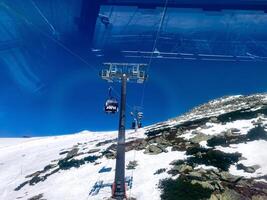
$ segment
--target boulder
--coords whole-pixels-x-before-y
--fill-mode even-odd
[[[190,139],[191,142],[196,143],[200,143],[202,141],[206,141],[212,137],[212,136],[204,134],[200,132],[201,133],[199,133],[194,137]]]
[[[90,154],[95,153],[100,151],[100,149],[91,149],[86,153]]]
[[[72,150],[68,152],[66,158],[64,159],[70,159],[76,156],[79,150],[78,148],[73,148]]]
[[[43,194],[39,194],[37,195],[27,199],[28,200],[45,200],[43,198]]]
[[[215,190],[215,187],[208,181],[204,181],[192,180],[191,183],[194,184],[198,184],[202,186],[204,188],[212,190]]]
[[[138,165],[137,161],[129,161],[129,162],[126,167],[127,170],[131,170],[135,169]]]
[[[211,117],[209,121],[212,123],[218,123],[219,122],[217,117]]]
[[[267,196],[255,195],[256,196],[252,196],[251,200],[266,200],[267,198]]]
[[[221,180],[228,182],[235,183],[239,182],[243,177],[235,176],[225,171],[222,171],[222,172],[217,175],[219,175]]]
[[[240,130],[235,128],[230,128],[232,129],[228,129],[224,134],[226,137],[232,137],[240,135]]]
[[[45,166],[43,170],[43,171],[47,171],[53,168],[57,167],[57,164],[50,164],[46,166]]]
[[[165,172],[166,172],[166,168],[160,168],[162,169],[158,169],[154,174],[155,175],[161,174]]]
[[[259,165],[247,166],[244,165],[240,163],[241,164],[237,164],[236,167],[238,170],[243,170],[248,173],[253,173],[258,169],[261,167]]]
[[[234,190],[227,189],[221,194],[212,194],[209,200],[248,200],[250,199],[246,198],[240,194],[234,191]]]
[[[198,171],[191,171],[188,176],[190,179],[200,180],[204,180],[203,179],[202,175],[204,175]]]
[[[144,153],[147,154],[156,155],[162,153],[163,151],[161,148],[155,145],[149,145],[146,149]]]
[[[185,161],[183,160],[174,160],[168,165],[180,165],[185,163]]]
[[[193,170],[192,166],[185,164],[180,164],[182,165],[177,165],[173,167],[173,170],[178,171],[180,173],[187,173]]]
[[[36,171],[38,172],[35,172],[29,175],[25,176],[25,178],[30,178],[38,176],[43,172],[39,171]]]
[[[202,132],[197,130],[194,130],[190,133],[194,135],[203,134]]]

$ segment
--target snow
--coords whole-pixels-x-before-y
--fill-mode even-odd
[[[229,147],[216,147],[216,149],[226,152],[231,153],[237,152],[242,153],[242,157],[246,158],[246,160],[242,160],[237,163],[243,163],[246,167],[247,166],[259,165],[261,167],[254,173],[247,173],[242,170],[237,170],[235,165],[232,165],[229,170],[231,174],[247,177],[256,177],[258,176],[267,174],[267,156],[266,152],[267,146],[267,141],[261,140],[256,140],[258,141],[246,142],[248,143],[243,143],[232,145]]]
[[[254,128],[254,125],[252,123],[253,120],[257,120],[257,117],[256,119],[250,120],[238,120],[231,122],[225,123],[227,124],[215,123],[206,123],[207,126],[211,128],[205,129],[200,129],[200,133],[201,132],[208,135],[214,135],[219,134],[224,131],[234,128],[239,129],[241,134],[247,134],[247,133],[250,129]]]
[[[44,182],[40,182],[33,186],[26,185],[20,191],[13,191],[17,186],[26,181],[25,176],[29,175],[37,171],[42,169],[49,164],[56,163],[58,159],[66,157],[63,155],[59,155],[59,152],[71,149],[74,145],[81,144],[82,148],[93,149],[98,142],[106,140],[116,139],[117,132],[90,132],[86,131],[78,134],[40,138],[4,139],[0,139],[1,150],[0,153],[0,199],[11,200],[18,198],[25,200],[39,194],[43,193],[45,199],[53,200],[60,199],[68,200],[79,199],[84,200],[88,199],[97,200],[110,197],[112,191],[109,187],[101,189],[97,196],[88,196],[96,181],[102,180],[105,183],[113,183],[114,176],[115,160],[103,158],[96,161],[101,164],[95,165],[91,163],[83,165],[78,168],[72,168],[68,170],[62,170],[48,177]],[[160,191],[158,187],[159,180],[170,176],[166,172],[158,175],[153,175],[159,168],[170,168],[169,163],[176,159],[185,159],[185,152],[171,151],[169,147],[168,153],[163,153],[156,155],[148,155],[143,153],[143,151],[131,151],[126,153],[126,164],[130,161],[136,160],[139,163],[135,170],[126,170],[126,176],[133,176],[133,188],[127,191],[128,196],[130,195],[140,199],[151,199],[155,200],[160,199]],[[127,140],[144,137],[144,129],[134,133],[127,130]],[[103,167],[112,167],[112,171],[105,173],[97,173]],[[111,143],[96,148],[105,149]]]

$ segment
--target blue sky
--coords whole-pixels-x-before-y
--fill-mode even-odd
[[[1,111],[0,116],[1,136],[42,135],[47,135],[71,133],[86,129],[91,130],[113,130],[117,128],[118,124],[118,115],[112,116],[106,115],[103,111],[103,104],[106,98],[109,85],[98,77],[93,75],[92,70],[81,67],[80,69],[70,70],[65,70],[55,79],[40,92],[33,92],[21,87],[11,79],[7,73],[1,72]],[[267,78],[266,80],[267,69],[263,63],[248,64],[203,62],[180,62],[178,66],[176,62],[163,68],[161,63],[153,63],[149,71],[149,78],[146,84],[144,102],[144,124],[149,124],[174,117],[192,108],[211,99],[226,95],[243,94],[250,94],[260,92],[266,92],[267,88]],[[142,94],[143,85],[131,84],[128,84],[128,106],[140,105]],[[120,88],[118,84],[111,84],[118,92]],[[128,120],[128,126],[130,126],[130,116],[127,116]],[[127,111],[130,112],[129,106]]]
[[[86,130],[101,131],[118,129],[118,115],[110,116],[103,113],[103,105],[108,95],[108,89],[111,85],[118,93],[120,89],[120,84],[108,84],[97,75],[102,68],[102,63],[107,61],[126,62],[149,62],[148,60],[123,58],[120,52],[126,50],[147,51],[152,50],[157,32],[162,9],[149,10],[117,7],[113,8],[105,7],[101,9],[101,13],[110,17],[111,25],[107,27],[97,20],[93,47],[101,50],[101,57],[96,57],[83,34],[77,30],[75,23],[80,6],[73,1],[71,5],[62,1],[60,5],[66,7],[60,16],[42,1],[37,1],[37,5],[50,24],[46,23],[32,5],[18,6],[9,3],[11,7],[16,7],[16,14],[10,9],[4,9],[0,11],[0,19],[2,24],[0,28],[0,35],[5,48],[10,48],[0,52],[0,137],[17,137],[25,135],[34,136],[68,134]],[[143,124],[147,125],[171,118],[181,114],[200,104],[204,103],[212,99],[228,95],[261,93],[267,91],[267,71],[266,62],[234,62],[224,61],[176,60],[154,59],[151,63],[148,73],[149,77],[145,86],[143,111],[144,115]],[[173,9],[168,9],[156,46],[157,50],[161,52],[177,52],[199,54],[199,53],[236,55],[246,55],[266,56],[267,15],[260,12],[247,13],[243,11],[239,13],[233,12],[206,13],[199,11],[189,11],[177,12]],[[127,90],[127,113],[131,112],[131,107],[141,105],[143,85],[129,83]],[[132,120],[128,114],[127,121],[129,128]],[[51,33],[51,24],[58,34]]]

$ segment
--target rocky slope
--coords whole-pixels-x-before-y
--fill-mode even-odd
[[[182,116],[148,127],[135,133],[127,131],[126,156],[127,195],[130,199],[151,200],[149,199],[177,200],[181,199],[188,200],[200,199],[219,200],[260,200],[267,199],[267,155],[264,151],[267,147],[267,103],[266,94],[260,94],[249,96],[238,96],[226,97],[212,101],[196,108]],[[45,199],[49,200],[58,199],[109,199],[111,192],[111,185],[113,181],[116,152],[116,132],[95,133],[85,132],[72,135],[55,137],[18,139],[0,139],[0,199],[12,200],[17,199],[36,200]]]
[[[260,113],[267,114],[267,94],[255,94],[257,95],[242,96],[244,95],[229,96],[223,97],[209,102],[205,104],[199,106],[195,108],[181,116],[174,118],[164,122],[157,123],[157,124],[146,127],[147,132],[155,132],[158,130],[162,130],[167,129],[172,127],[176,127],[186,125],[186,126],[196,124],[196,126],[202,122],[202,124],[208,121],[215,121],[219,120],[221,122],[233,121],[239,119],[248,119],[254,118]]]

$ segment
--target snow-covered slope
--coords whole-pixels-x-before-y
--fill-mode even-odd
[[[265,151],[267,147],[267,118],[265,114],[266,94],[261,95],[225,97],[208,103],[196,108],[180,117],[141,129],[137,132],[127,131],[126,156],[127,196],[140,200],[177,199],[199,199],[190,195],[185,198],[181,196],[171,197],[170,191],[166,190],[166,184],[161,184],[161,180],[173,180],[175,184],[187,182],[191,188],[191,185],[198,184],[208,192],[208,199],[248,199],[267,199],[267,155]],[[94,200],[107,199],[111,196],[111,185],[114,179],[115,155],[117,132],[95,132],[83,131],[83,132],[71,135],[36,138],[0,138],[0,200],[39,200],[43,199],[52,200],[85,200],[90,199]],[[200,189],[194,187],[194,191]],[[131,166],[134,162],[137,165]],[[198,195],[202,193],[202,188]]]
[[[44,181],[31,186],[28,184],[18,191],[13,190],[25,181],[26,176],[41,170],[50,164],[56,164],[58,160],[64,158],[64,155],[59,155],[60,152],[71,150],[75,146],[79,148],[79,153],[88,151],[97,148],[101,149],[100,152],[109,146],[109,143],[100,147],[96,147],[96,144],[102,141],[116,139],[117,132],[95,133],[85,131],[79,134],[60,136],[39,138],[21,139],[0,139],[0,199],[6,200],[25,199],[42,194],[45,199],[53,200],[60,199],[65,200],[102,199],[111,195],[111,191],[110,187],[103,188],[96,196],[90,196],[89,194],[95,183],[99,181],[103,181],[108,184],[112,183],[114,178],[114,173],[115,159],[100,158],[96,162],[100,164],[92,163],[88,163],[77,168],[73,168],[69,170],[62,170],[50,176]],[[127,191],[130,196],[130,193],[139,199],[150,199],[151,195],[156,199],[159,199],[159,190],[157,186],[159,179],[167,176],[166,175],[156,176],[152,175],[157,169],[165,167],[175,158],[184,158],[184,152],[171,152],[167,155],[161,154],[153,156],[144,154],[140,151],[131,151],[126,153],[126,163],[132,160],[138,160],[138,166],[135,171],[129,170],[126,171],[126,176],[134,176],[134,183],[132,189]],[[139,129],[139,133],[134,133],[128,130],[127,137],[127,142],[144,136],[144,131]],[[104,167],[111,167],[112,171],[104,173],[98,173]],[[98,151],[92,155],[101,155]],[[79,158],[85,157],[80,155]]]

